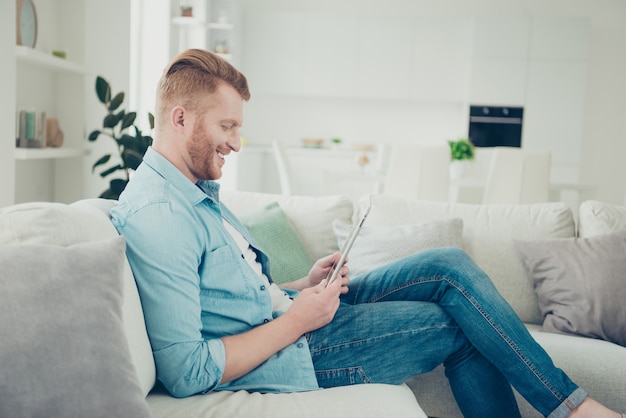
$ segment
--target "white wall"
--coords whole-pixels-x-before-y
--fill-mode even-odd
[[[565,0],[546,1],[503,2],[495,0],[432,0],[428,1],[408,0],[391,0],[383,2],[371,0],[303,0],[296,2],[285,0],[239,0],[242,13],[253,11],[317,12],[334,15],[379,17],[476,16],[564,16],[589,18],[590,23],[587,56],[587,68],[582,73],[587,82],[583,90],[586,95],[582,120],[576,120],[583,137],[572,141],[575,150],[571,153],[580,159],[575,173],[569,173],[571,180],[597,186],[596,198],[616,203],[623,203],[626,190],[626,164],[621,163],[619,156],[626,155],[625,126],[626,104],[626,11],[623,0],[602,0],[591,2],[573,2]],[[351,142],[394,142],[414,138],[422,142],[463,135],[466,128],[465,121],[458,113],[464,111],[455,103],[445,103],[386,100],[333,99],[329,97],[281,96],[255,92],[264,88],[252,85],[252,101],[246,105],[243,134],[253,143],[267,143],[274,138],[296,145],[302,137],[323,137],[340,136]],[[320,33],[335,29],[320,27]],[[277,56],[277,51],[270,51],[268,56]]]
[[[0,131],[4,137],[0,141],[0,163],[0,207],[12,204],[15,190],[14,178],[15,164],[13,157],[15,145],[15,111],[14,106],[16,98],[16,69],[15,60],[11,59],[4,61],[0,67],[0,87],[3,97],[0,101],[0,126],[4,127]],[[15,19],[11,19],[10,24],[0,25],[0,54],[5,52],[8,56],[13,57],[15,33]],[[15,1],[0,2],[0,15],[7,16],[15,16]]]

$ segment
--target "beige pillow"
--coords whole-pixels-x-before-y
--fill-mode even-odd
[[[376,268],[424,250],[432,248],[452,246],[462,248],[463,223],[462,219],[437,220],[418,225],[403,225],[387,227],[368,226],[366,222],[356,239],[349,255],[350,276],[354,277],[368,272]],[[339,247],[342,247],[352,229],[352,225],[341,221],[334,221],[333,226]]]
[[[626,346],[626,229],[619,232],[587,238],[573,238],[515,242],[517,250],[537,293],[540,307],[544,317],[543,328],[547,331],[573,334],[602,339]]]

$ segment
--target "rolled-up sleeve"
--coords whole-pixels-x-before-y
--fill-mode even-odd
[[[213,390],[221,381],[225,365],[225,350],[221,339],[205,339],[203,335],[202,312],[200,297],[200,281],[198,267],[202,261],[204,245],[197,223],[189,211],[178,209],[176,205],[164,200],[151,203],[133,211],[126,206],[120,206],[111,219],[120,233],[125,236],[127,243],[127,254],[139,290],[147,328],[155,360],[158,379],[174,397],[184,397]]]

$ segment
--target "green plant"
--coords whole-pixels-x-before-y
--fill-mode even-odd
[[[136,170],[143,159],[144,154],[152,143],[152,137],[143,134],[135,124],[137,112],[127,112],[121,107],[125,96],[123,91],[112,97],[110,83],[100,76],[96,77],[95,89],[98,99],[105,107],[107,112],[103,120],[102,129],[98,129],[91,132],[88,137],[89,141],[94,142],[102,135],[108,136],[115,141],[119,155],[119,162],[110,166],[99,174],[104,178],[119,171],[123,172],[123,178],[116,177],[109,181],[109,188],[102,193],[99,197],[117,200],[129,181],[130,177],[130,172]],[[99,167],[111,161],[112,154],[106,154],[93,164],[92,173]],[[154,116],[148,112],[148,120],[150,129],[154,129]]]
[[[467,138],[461,138],[456,140],[449,140],[448,143],[450,147],[451,153],[451,160],[473,160],[475,152],[475,147],[473,143]]]

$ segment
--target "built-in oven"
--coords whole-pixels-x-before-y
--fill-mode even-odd
[[[475,146],[482,147],[504,146],[521,147],[523,120],[523,107],[507,107],[491,106],[471,105],[469,119],[469,131],[468,135],[471,141]]]

